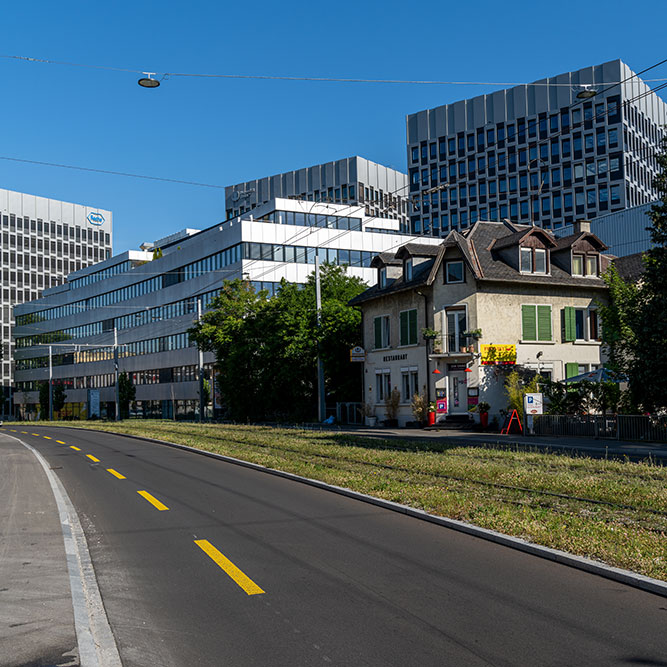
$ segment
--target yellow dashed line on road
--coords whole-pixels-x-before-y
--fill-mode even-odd
[[[136,492],[143,497],[155,507],[160,511],[170,510],[169,508],[146,491],[140,490]]]
[[[71,449],[72,447],[72,449],[77,451],[81,451],[81,448],[74,446],[70,446]]]
[[[261,594],[266,593],[233,563],[228,559],[215,547],[207,540],[195,540],[195,544],[198,546],[240,587],[249,595]]]
[[[91,460],[94,462],[99,463],[100,461],[100,460],[92,455],[88,454],[86,456]]]
[[[15,429],[10,429],[11,432],[17,432],[17,430]]]
[[[126,477],[120,473],[113,469],[107,469],[108,472],[114,476],[119,479],[126,479]]]
[[[32,433],[31,435],[39,437],[40,434],[36,433]]]
[[[21,431],[22,434],[27,434],[29,433],[25,431]]]
[[[66,444],[65,442],[58,440],[55,441],[59,444],[63,444],[62,445]]]
[[[53,439],[49,436],[42,436],[46,439]]]

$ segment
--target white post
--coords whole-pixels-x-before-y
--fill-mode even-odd
[[[49,420],[52,421],[53,419],[53,396],[52,373],[52,347],[53,346],[49,345],[49,389],[48,393],[49,407]]]
[[[319,353],[319,339],[318,342],[317,368],[318,376],[317,388],[318,406],[318,420],[320,423],[324,421],[326,417],[325,394],[325,388],[323,367],[321,357]],[[321,290],[320,281],[319,258],[318,252],[316,252],[315,261],[316,297],[317,321],[318,333],[321,326]]]
[[[199,421],[201,424],[204,420],[205,403],[204,398],[204,379],[203,356],[203,352],[200,345],[198,345],[198,367],[199,389]],[[202,317],[202,307],[201,298],[197,298],[198,321],[200,322]]]
[[[115,384],[115,421],[120,421],[120,403],[119,380],[119,360],[117,336],[117,329],[114,325],[114,362]]]

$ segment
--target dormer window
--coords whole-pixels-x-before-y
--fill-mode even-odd
[[[379,286],[382,289],[386,287],[387,285],[387,271],[386,267],[381,267],[379,270],[378,280]]]
[[[597,276],[599,272],[599,264],[597,255],[586,255],[586,276]]]
[[[530,248],[520,247],[520,269],[521,273],[526,273],[545,274],[548,272],[547,251],[541,248]]]
[[[572,276],[584,276],[584,255],[578,254],[573,254],[572,259]]]
[[[407,258],[404,263],[404,281],[408,281],[412,280],[413,276],[413,263],[412,258]]]
[[[578,254],[576,253],[572,255],[572,275],[575,276],[598,277],[599,273],[599,256],[596,254]]]

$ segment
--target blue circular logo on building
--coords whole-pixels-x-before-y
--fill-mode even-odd
[[[94,212],[88,213],[87,219],[91,225],[97,226],[101,226],[104,224],[105,220],[104,216],[100,213]]]

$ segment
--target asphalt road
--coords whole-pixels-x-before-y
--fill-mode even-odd
[[[125,666],[255,665],[513,665],[667,665],[667,599],[476,538],[319,489],[188,452],[108,434],[43,427],[20,427],[13,433],[7,425],[1,431],[21,438],[41,451],[66,488],[83,524],[106,610]]]

